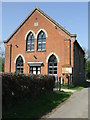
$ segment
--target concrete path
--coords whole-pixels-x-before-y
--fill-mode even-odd
[[[53,112],[52,112],[46,116],[48,117],[46,118],[88,118],[88,88],[85,88],[80,91],[77,91],[74,93],[73,94],[68,100]]]
[[[72,92],[72,93],[76,92],[76,90],[68,89],[62,89],[61,87],[61,91],[68,92]],[[58,91],[60,89],[58,88],[54,88],[54,91]]]

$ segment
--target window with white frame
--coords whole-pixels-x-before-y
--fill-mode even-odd
[[[55,56],[53,55],[51,55],[48,61],[48,74],[55,75],[57,75],[57,60]]]
[[[41,67],[39,66],[30,66],[30,74],[40,74],[41,72]]]
[[[40,51],[46,50],[46,36],[44,32],[42,31],[40,31],[37,38],[37,50]]]
[[[19,56],[16,61],[16,73],[23,73],[23,60],[21,56]]]
[[[34,35],[31,31],[27,36],[26,43],[26,51],[34,51]]]

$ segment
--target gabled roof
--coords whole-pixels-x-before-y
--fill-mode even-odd
[[[70,36],[72,37],[75,36],[76,38],[76,34],[72,34],[69,32],[59,24],[45,13],[40,9],[37,7],[34,8],[34,9],[26,18],[19,26],[11,35],[8,39],[3,42],[6,43],[14,36],[14,35],[22,26],[30,17],[36,10],[49,20],[54,24],[60,29]]]

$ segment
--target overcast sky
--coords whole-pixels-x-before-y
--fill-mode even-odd
[[[30,13],[34,8],[36,6],[40,8],[42,10],[57,22],[64,27],[70,32],[76,34],[77,34],[77,40],[83,48],[89,49],[88,48],[88,4],[87,2],[81,3],[83,2],[79,3],[80,2],[76,3],[64,2],[65,3],[57,2],[53,2],[43,3],[45,2],[39,3],[41,2],[35,3],[36,2],[32,3],[33,2],[26,3],[22,2],[18,3],[11,3],[7,2],[9,3],[3,3],[2,6],[2,40],[6,40],[12,33],[21,23]],[[4,47],[3,45],[3,49],[4,51]]]

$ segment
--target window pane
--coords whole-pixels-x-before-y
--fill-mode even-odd
[[[51,69],[49,66],[49,70],[52,70],[52,66]]]
[[[57,63],[54,63],[54,66],[57,66]]]
[[[38,70],[40,70],[40,67],[38,67]]]
[[[49,62],[49,66],[52,66],[54,64],[51,62]]]
[[[38,47],[41,47],[41,44],[39,42]]]
[[[41,50],[41,44],[38,44],[38,50]]]
[[[34,39],[34,36],[31,36],[31,39]]]
[[[32,43],[31,48],[31,50],[34,50],[34,45]]]
[[[34,40],[32,40],[32,44],[34,44]]]
[[[46,48],[46,44],[42,44],[42,49],[45,50]]]
[[[27,45],[27,50],[30,50],[30,45]]]
[[[57,68],[54,68],[54,70],[57,70]]]
[[[40,71],[38,71],[37,74],[40,74]]]
[[[42,39],[44,40],[41,42],[46,43],[46,39]]]
[[[36,74],[36,71],[33,71],[33,74]]]
[[[54,74],[57,74],[57,71],[54,71]]]
[[[33,70],[36,70],[36,67],[33,67]]]
[[[28,40],[27,42],[28,46],[30,44],[30,40]]]
[[[52,74],[52,71],[49,71],[49,74]]]

